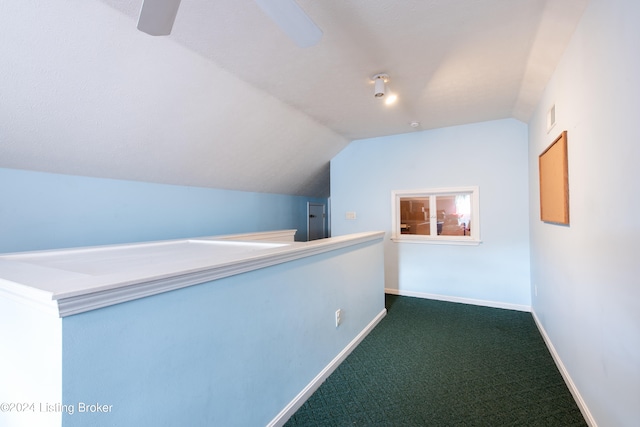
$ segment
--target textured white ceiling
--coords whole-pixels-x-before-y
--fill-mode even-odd
[[[510,117],[527,122],[586,5],[587,0],[301,0],[297,1],[325,33],[319,44],[304,50],[294,45],[252,0],[183,0],[171,36],[154,38],[135,29],[141,0],[26,0],[0,3],[0,166],[82,175],[274,193],[327,196],[329,187],[328,161],[352,140]],[[390,74],[390,89],[399,94],[399,102],[390,108],[374,97],[370,77],[381,71]],[[422,125],[414,130],[408,124],[418,120]]]

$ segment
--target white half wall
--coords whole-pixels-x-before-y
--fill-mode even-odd
[[[37,426],[48,427],[57,427],[61,425],[62,413],[74,410],[62,405],[62,320],[36,308],[11,299],[9,295],[0,290],[0,340],[1,344],[0,359],[0,426],[25,427]]]
[[[0,282],[8,282],[0,295],[0,427],[151,426],[251,426],[282,425],[304,401],[386,314],[383,285],[383,248],[381,232],[364,238],[338,238],[298,244],[294,258],[277,255],[276,263],[218,279],[202,278],[184,287],[62,317],[15,299],[6,275],[11,272],[5,263]],[[147,277],[146,284],[155,286],[162,275],[180,280],[197,271],[193,266],[202,256],[192,253],[182,258],[173,271]],[[114,280],[127,276],[126,257],[117,251],[108,253],[120,272],[109,274]],[[220,256],[220,268],[243,265],[253,269],[260,258],[254,252],[238,263]],[[162,270],[162,260],[145,248],[136,255],[148,263],[147,270]],[[67,259],[66,269],[81,257],[63,250],[57,254]],[[13,288],[37,294],[39,289],[15,282]],[[77,275],[88,281],[100,273]],[[336,324],[336,310],[341,310],[341,321]],[[85,248],[93,255],[96,248]]]

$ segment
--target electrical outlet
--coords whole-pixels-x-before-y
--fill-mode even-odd
[[[335,322],[337,328],[341,323],[341,309],[337,309],[335,313]]]

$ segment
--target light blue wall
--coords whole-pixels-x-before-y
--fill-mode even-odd
[[[264,426],[276,417],[375,317],[384,312],[383,244],[378,240],[207,283],[64,318],[62,326],[63,382],[62,395],[65,403],[94,402],[113,405],[113,411],[107,414],[63,414],[64,426],[120,426],[124,427],[187,426]],[[342,324],[335,328],[334,312],[342,308]]]
[[[640,57],[639,53],[640,39],[640,3],[634,0],[592,0],[583,17],[529,125],[530,151],[531,266],[532,270],[533,308],[581,396],[599,426],[636,426],[640,417],[640,252],[640,223],[636,215],[640,210],[640,198],[636,192],[640,177]],[[568,131],[570,206],[570,227],[542,223],[539,219],[538,156],[564,129]],[[547,135],[545,125],[546,111],[554,102],[556,106],[557,126]]]
[[[308,201],[326,203],[326,199],[169,185],[44,173],[0,168],[0,253],[156,240],[297,228],[296,240],[306,240],[306,206]]]
[[[331,161],[331,210],[333,235],[375,230],[386,231],[385,258],[386,288],[399,292],[494,302],[526,308],[530,306],[529,257],[529,230],[527,140],[527,126],[520,122],[509,119],[372,139],[354,141]],[[389,238],[391,229],[391,191],[395,190],[462,186],[478,186],[480,194],[480,236],[483,244],[475,246],[427,245],[391,242]],[[356,211],[357,220],[345,220],[346,211]]]

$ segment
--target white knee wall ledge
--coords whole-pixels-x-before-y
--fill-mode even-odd
[[[383,238],[384,232],[367,232],[306,242],[291,242],[294,229],[275,232],[256,233],[154,242],[8,254],[0,256],[0,296],[32,305],[58,316],[63,317],[227,277],[290,261]]]

